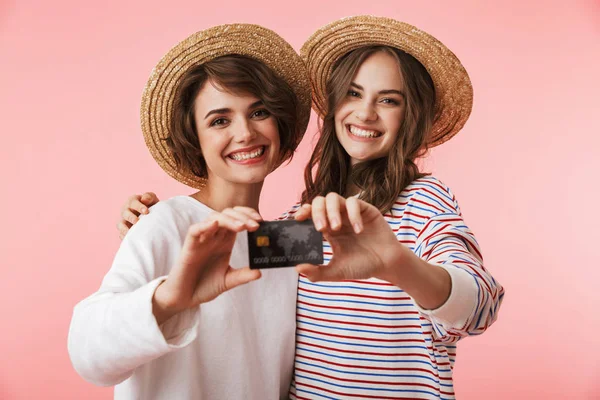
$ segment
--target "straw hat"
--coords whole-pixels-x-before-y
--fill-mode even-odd
[[[298,145],[306,129],[310,115],[310,86],[305,66],[302,60],[291,45],[274,32],[261,26],[250,24],[231,24],[216,26],[193,34],[176,45],[161,59],[152,72],[143,93],[141,108],[141,124],[145,141],[154,159],[170,176],[183,183],[195,188],[200,188],[205,185],[206,179],[195,176],[191,171],[182,171],[178,170],[174,159],[164,140],[168,135],[175,93],[181,79],[188,70],[221,56],[235,54],[250,57],[262,62],[290,85],[298,99],[298,128],[294,143]]]
[[[340,19],[319,29],[306,41],[301,50],[301,55],[306,63],[313,91],[313,108],[322,117],[327,113],[326,83],[336,62],[347,53],[358,48],[374,45],[384,45],[399,49],[411,55],[424,66],[432,78],[435,89],[435,119],[431,134],[427,141],[430,147],[436,146],[450,139],[463,127],[470,114],[472,108],[473,92],[469,76],[457,57],[445,45],[429,34],[411,25],[388,18],[371,16],[357,16]]]

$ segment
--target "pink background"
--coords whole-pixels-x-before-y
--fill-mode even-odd
[[[484,335],[462,341],[456,368],[456,389],[459,399],[571,399],[600,398],[598,250],[600,146],[600,1],[511,1],[500,3],[469,1],[439,2],[303,0],[287,6],[276,0],[201,2],[153,1],[89,3],[73,1],[56,2],[0,0],[0,99],[1,159],[0,314],[0,399],[110,399],[113,389],[95,387],[82,380],[71,367],[66,349],[66,338],[73,305],[97,289],[119,244],[115,223],[122,203],[132,193],[153,189],[163,198],[191,191],[173,181],[153,162],[142,140],[138,114],[141,92],[152,67],[172,45],[195,31],[224,22],[254,22],[276,30],[297,49],[316,28],[343,16],[368,13],[393,17],[414,24],[441,39],[458,55],[471,75],[475,91],[474,111],[464,130],[453,140],[432,152],[425,166],[453,189],[484,250],[487,265],[508,291],[497,323]],[[302,185],[301,171],[309,153],[315,129],[314,119],[292,164],[274,173],[265,185],[261,212],[272,218],[295,201]]]

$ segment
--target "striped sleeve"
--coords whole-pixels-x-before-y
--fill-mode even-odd
[[[484,267],[480,248],[473,234],[464,222],[457,204],[454,212],[444,213],[430,217],[419,234],[414,252],[427,262],[444,268],[450,274],[452,285],[450,296],[444,304],[435,310],[425,310],[420,308],[421,313],[432,322],[435,335],[439,341],[454,342],[465,336],[481,334],[495,321],[504,295],[504,290]]]
[[[292,219],[299,208],[300,208],[301,204],[300,201],[293,206],[285,212],[280,215],[276,220],[283,220]]]

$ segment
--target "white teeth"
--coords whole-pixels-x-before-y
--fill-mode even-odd
[[[242,152],[234,153],[230,154],[230,157],[235,160],[239,161],[251,159],[256,158],[260,156],[264,153],[265,148],[266,147],[262,146],[256,150],[252,152]]]
[[[349,125],[349,129],[352,134],[360,137],[371,138],[377,137],[381,135],[379,132],[375,131],[370,131],[361,129],[356,127],[352,125]]]

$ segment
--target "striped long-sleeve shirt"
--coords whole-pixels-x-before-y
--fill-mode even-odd
[[[291,399],[454,399],[452,371],[456,356],[456,342],[464,336],[480,334],[495,321],[504,291],[484,267],[479,246],[473,234],[464,223],[457,201],[449,189],[436,178],[429,176],[414,181],[401,193],[393,207],[384,217],[397,236],[398,240],[427,262],[441,266],[449,272],[452,280],[452,291],[446,303],[436,310],[423,310],[401,289],[387,282],[376,279],[313,283],[301,275],[298,282],[295,376],[290,395]],[[324,242],[325,264],[332,258],[331,247]],[[291,218],[300,205],[295,205],[284,217]]]

